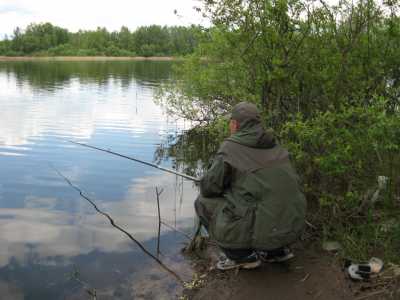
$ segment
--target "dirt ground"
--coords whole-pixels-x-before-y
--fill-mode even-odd
[[[319,243],[314,242],[310,245],[297,245],[292,249],[297,257],[285,263],[264,264],[258,269],[252,270],[228,271],[222,272],[209,267],[215,263],[217,256],[216,249],[209,250],[207,264],[198,263],[197,267],[199,276],[193,287],[185,288],[182,299],[239,300],[265,300],[299,300],[306,299],[339,300],[355,299],[360,300],[400,299],[386,296],[382,289],[372,289],[373,283],[355,283],[349,279],[341,266],[341,262],[337,256],[320,249]]]

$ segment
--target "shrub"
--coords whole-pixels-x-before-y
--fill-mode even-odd
[[[119,48],[113,45],[111,45],[105,49],[105,55],[108,56],[134,56],[134,53],[124,49]]]
[[[103,53],[98,51],[95,49],[80,49],[76,51],[76,56],[100,56],[104,55]]]
[[[398,108],[393,111],[389,112],[384,99],[375,99],[370,106],[343,106],[339,110],[317,113],[315,117],[307,120],[300,115],[296,115],[293,121],[286,123],[280,132],[280,136],[284,145],[288,148],[302,180],[306,195],[311,204],[317,204],[320,219],[327,235],[335,237],[343,243],[346,253],[356,253],[361,258],[367,258],[368,254],[378,249],[383,245],[387,246],[399,236],[399,226],[387,225],[400,211],[399,205],[400,195],[400,118]],[[381,191],[375,204],[371,200],[378,187],[377,176],[386,176],[388,180],[386,188]],[[387,254],[394,253],[394,247],[389,247]]]
[[[63,44],[49,49],[48,50],[47,52],[49,56],[72,56],[76,55],[77,51],[77,49],[74,49],[71,45],[67,44]]]
[[[393,184],[400,174],[396,169],[399,163],[400,137],[400,123],[399,112],[387,113],[384,100],[378,99],[373,106],[342,107],[339,111],[319,113],[312,119],[306,121],[299,114],[295,121],[286,123],[281,132],[282,141],[289,149],[311,197],[319,200],[321,205],[335,203],[346,208],[350,203],[341,203],[343,196],[361,192],[370,187],[376,185],[377,176],[381,175],[388,176]]]

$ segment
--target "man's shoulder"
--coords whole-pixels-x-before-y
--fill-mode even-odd
[[[266,148],[262,148],[252,147],[239,143],[229,138],[226,138],[221,144],[218,151],[219,152],[229,151],[231,149],[235,149],[235,150],[239,148],[250,149],[256,149],[262,151],[270,152],[283,151],[288,151],[287,149],[278,143],[275,143],[275,145],[271,147]]]
[[[241,145],[233,141],[228,138],[221,143],[221,144],[218,151],[218,154],[226,154],[228,153],[235,148],[237,148],[243,145]]]

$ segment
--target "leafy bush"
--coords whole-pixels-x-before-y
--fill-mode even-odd
[[[400,118],[398,110],[388,112],[387,103],[382,99],[375,99],[371,106],[342,106],[339,110],[322,112],[307,120],[299,114],[294,120],[285,124],[280,132],[280,136],[283,143],[289,149],[298,172],[303,181],[306,195],[312,206],[317,207],[319,213],[315,214],[321,222],[327,236],[333,236],[342,242],[346,254],[356,256],[364,259],[385,244],[387,253],[390,259],[398,260],[395,256],[394,242],[399,235],[400,230],[397,222],[390,224],[400,211]],[[378,188],[377,176],[384,176],[388,178],[387,186],[381,190],[378,198],[374,199],[374,194]]]
[[[158,54],[156,51],[156,46],[149,44],[143,44],[139,49],[139,55],[147,57],[159,55]]]
[[[104,54],[95,49],[78,49],[76,53],[76,56],[100,56]]]
[[[64,45],[59,45],[59,46],[48,49],[47,53],[51,56],[72,56],[76,55],[77,51],[77,49],[74,49],[71,45],[67,44],[62,44]]]
[[[1,55],[8,56],[24,56],[24,53],[20,52],[21,51],[16,51],[8,49],[7,49],[2,52],[0,52]]]
[[[134,53],[124,49],[121,49],[113,45],[111,45],[105,49],[105,55],[108,56],[134,56]]]

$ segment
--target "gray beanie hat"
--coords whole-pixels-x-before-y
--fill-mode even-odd
[[[252,103],[246,102],[240,102],[233,107],[230,117],[235,120],[239,122],[239,124],[252,120],[253,121],[259,122],[261,121],[261,117],[258,109],[256,105]]]

